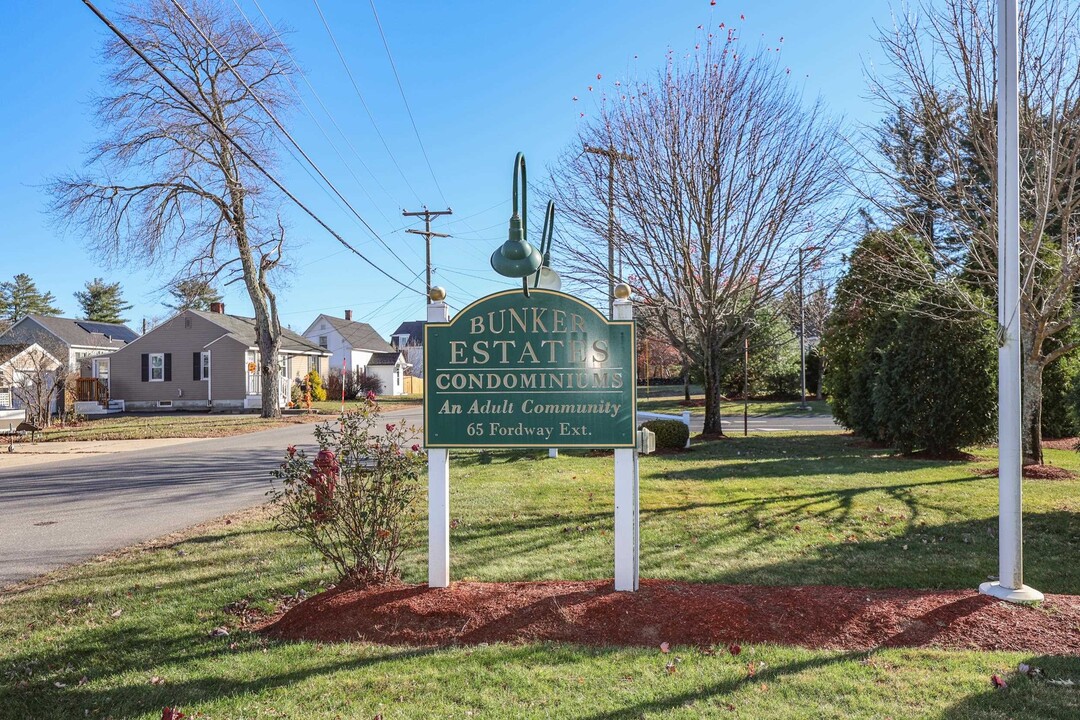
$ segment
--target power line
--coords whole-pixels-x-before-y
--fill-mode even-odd
[[[124,33],[118,28],[89,0],[83,0],[84,4],[128,47],[170,87],[173,91],[256,169],[287,197],[340,243],[380,273],[402,287],[422,295],[420,291],[403,282],[383,269],[350,244],[290,191],[225,130],[161,69]]]
[[[381,210],[372,195],[368,191],[344,156],[313,112],[301,92],[287,72],[281,73],[306,113],[326,140],[360,189],[371,202],[386,222],[390,222],[389,218]],[[267,21],[268,30],[273,33],[289,57],[293,69],[301,75],[311,88],[309,84],[288,48],[275,28]],[[240,6],[237,0],[232,0],[233,5],[254,33],[259,33],[258,29]],[[357,154],[357,158],[366,171],[374,177],[361,158]],[[324,111],[336,128],[336,123],[327,109],[323,106]]]
[[[324,14],[317,0],[312,0],[337,54],[356,93],[371,123],[391,160],[418,203],[420,202],[419,197],[406,176],[379,128],[360,90],[349,66],[340,48]]]
[[[436,176],[426,149],[422,140],[414,117],[409,104],[384,31],[375,6],[374,0],[369,0],[373,15],[400,93],[406,110],[419,145],[432,178],[444,204],[448,203]]]
[[[267,26],[282,45],[293,66],[329,120],[363,168],[371,177],[382,192],[398,207],[402,206],[380,181],[378,177],[367,165],[347,135],[342,129],[295,58],[277,30],[270,21],[258,0],[252,0]],[[250,26],[255,27],[239,5],[237,0],[233,0],[234,4]],[[389,218],[385,218],[389,223]]]
[[[238,80],[258,106],[263,110],[278,129],[315,171],[324,182],[369,232],[410,272],[412,268],[393,250],[379,234],[359,213],[315,162],[303,149],[270,109],[258,96],[243,77],[229,62],[212,40],[196,23],[177,0],[171,0],[172,5],[179,11],[207,45],[218,55],[224,65]],[[419,271],[413,276],[419,279]]]

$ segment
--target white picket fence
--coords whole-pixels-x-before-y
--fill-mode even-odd
[[[688,438],[684,447],[689,448],[690,444],[689,434],[690,428],[690,416],[691,414],[689,410],[685,411],[680,415],[652,413],[638,410],[637,415],[639,426],[643,421],[656,420],[673,420],[680,421],[686,425],[688,430]]]

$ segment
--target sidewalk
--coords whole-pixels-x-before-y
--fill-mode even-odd
[[[199,441],[206,438],[171,438],[123,440],[71,441],[41,442],[32,443],[28,440],[14,443],[14,452],[8,452],[9,446],[5,437],[0,445],[0,470],[74,459],[78,456],[95,456],[158,448]]]

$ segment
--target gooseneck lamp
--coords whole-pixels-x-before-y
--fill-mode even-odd
[[[513,213],[509,222],[508,240],[499,247],[491,256],[491,266],[499,274],[508,277],[522,279],[523,292],[527,298],[529,294],[529,277],[538,273],[543,264],[543,255],[527,241],[527,180],[525,159],[523,153],[518,152],[515,159],[512,197]],[[519,177],[521,202],[519,203]]]
[[[555,207],[554,202],[549,200],[546,210],[544,225],[542,230],[540,251],[543,259],[542,264],[535,276],[533,287],[557,291],[561,289],[561,279],[557,272],[551,268],[551,249],[553,238]]]

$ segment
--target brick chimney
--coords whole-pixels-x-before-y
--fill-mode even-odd
[[[347,309],[349,310],[345,310],[345,312],[344,317],[346,321],[352,321],[352,309]]]
[[[218,314],[224,314],[225,310],[225,305],[221,302],[212,302],[210,305],[210,312]]]

